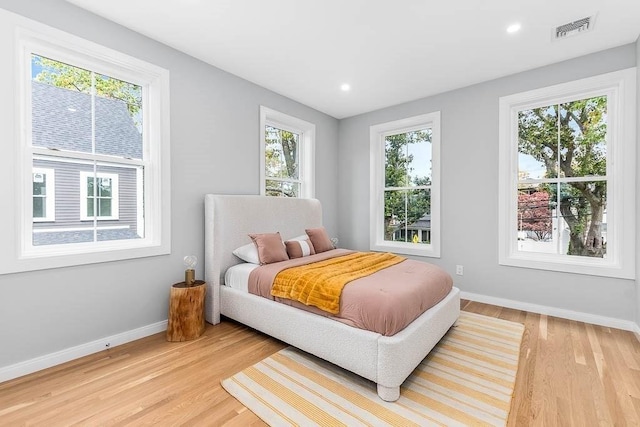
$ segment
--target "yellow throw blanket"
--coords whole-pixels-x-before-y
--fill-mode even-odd
[[[338,314],[340,307],[340,296],[345,285],[351,281],[370,275],[378,271],[403,261],[405,258],[389,253],[373,253],[357,252],[351,254],[305,265],[286,269],[276,275],[271,291],[271,296],[295,300],[307,305],[314,306],[333,314]]]

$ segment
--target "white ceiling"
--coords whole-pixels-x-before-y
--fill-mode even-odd
[[[640,0],[456,0],[438,1],[416,0],[96,0],[66,0],[229,72],[337,118],[347,117],[636,41],[640,33]],[[559,41],[552,41],[552,27],[596,14],[593,30]],[[523,27],[517,34],[507,34],[506,27],[517,20]],[[352,88],[348,93],[339,90],[342,83],[349,83]]]

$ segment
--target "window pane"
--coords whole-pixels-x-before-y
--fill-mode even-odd
[[[602,176],[606,176],[606,159],[607,151],[606,146],[607,124],[607,97],[596,97],[560,104],[560,121],[559,125],[560,145],[560,176],[567,177]]]
[[[430,189],[422,189],[420,190],[391,190],[385,191],[385,216],[384,220],[385,232],[385,240],[418,243],[430,243],[431,238]]]
[[[266,196],[287,197],[299,197],[300,189],[300,183],[285,182],[281,181],[267,180],[266,183]]]
[[[557,229],[557,184],[539,184],[535,185],[520,185],[518,192],[518,235],[518,250],[527,252],[550,253],[558,253]]]
[[[418,130],[420,131],[411,132],[407,134],[407,152],[409,181],[410,185],[426,185],[431,183],[431,161],[432,157],[431,138],[431,129]]]
[[[33,146],[80,152],[92,152],[91,119],[91,72],[83,69],[36,55],[32,55],[32,142]]]
[[[95,153],[142,160],[142,90],[140,86],[37,55],[32,55],[32,84],[33,146],[80,152],[93,152],[92,110],[95,111]],[[93,100],[91,92],[96,92]]]
[[[541,184],[537,186],[520,186],[518,198],[518,250],[528,252],[551,253],[566,255],[597,257],[606,257],[606,181],[586,181],[557,184]]]
[[[98,183],[98,191],[97,195],[100,197],[111,197],[112,191],[111,187],[112,183],[110,178],[99,178],[97,179]]]
[[[142,159],[142,88],[137,85],[103,75],[97,75],[95,81],[96,90],[95,109],[95,133],[96,153],[136,159]]]
[[[265,126],[265,172],[267,177],[271,177],[297,179],[299,178],[299,135],[297,134],[270,126]]]
[[[99,217],[107,217],[112,215],[111,208],[111,199],[102,198],[98,198],[97,202],[98,206],[98,212]]]
[[[42,173],[34,173],[33,176],[33,195],[46,195],[46,174]]]
[[[97,222],[97,240],[101,239],[102,227],[117,227],[117,232],[103,234],[103,240],[116,240],[120,237],[127,239],[144,237],[144,227],[138,227],[138,211],[142,204],[142,194],[138,194],[139,185],[137,181],[143,177],[142,167],[129,166],[112,163],[96,163],[85,161],[69,160],[57,157],[38,156],[34,161],[34,167],[55,169],[59,189],[56,193],[58,211],[54,222],[34,224],[33,243],[39,245],[62,244],[94,241],[94,228],[93,217],[96,213],[99,219],[105,217],[114,217],[116,218]],[[86,199],[80,199],[82,185],[86,186]],[[119,192],[122,197],[120,206],[115,202]],[[66,232],[65,229],[78,229],[77,233]],[[98,194],[97,200],[93,196],[94,187]],[[94,179],[94,167],[99,177]],[[81,215],[86,215],[90,220],[82,219]]]
[[[95,181],[95,177],[91,176],[90,176],[88,177],[87,178],[87,195],[91,197],[95,195],[94,192],[95,190],[94,185]]]
[[[606,217],[606,210],[607,188],[606,181],[588,181],[584,182],[574,182],[560,185],[559,206],[561,215],[560,226],[562,242],[561,249],[563,254],[571,255],[603,258],[606,254],[606,232],[607,228]]]
[[[33,197],[33,218],[45,218],[46,216],[46,207],[45,198],[43,197]]]
[[[431,129],[426,129],[392,135],[385,137],[385,187],[404,187],[418,185],[426,185],[431,183],[431,160],[432,156],[431,143]]]
[[[94,206],[95,198],[90,196],[87,199],[86,204],[87,202],[87,216],[89,217],[93,217],[94,215]]]
[[[557,106],[553,105],[547,107],[525,110],[518,112],[518,163],[519,167],[518,174],[518,179],[536,179],[557,177],[558,125]]]

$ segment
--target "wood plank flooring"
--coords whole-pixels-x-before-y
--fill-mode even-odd
[[[220,386],[221,380],[285,347],[283,343],[238,324],[226,321],[216,326],[208,325],[204,335],[197,340],[181,343],[166,343],[164,332],[14,380],[0,384],[0,426],[40,425],[45,426],[197,425],[260,426],[264,425],[254,414],[247,410]],[[640,425],[640,343],[633,333],[463,300],[462,308],[468,311],[523,323],[526,327],[521,350],[517,381],[509,421],[510,426],[587,426]]]

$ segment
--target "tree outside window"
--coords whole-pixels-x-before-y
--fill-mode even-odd
[[[519,164],[518,197],[519,237],[523,240],[519,248],[523,251],[556,253],[570,255],[602,258],[606,256],[607,156],[607,96],[598,96],[518,111],[518,146]]]
[[[280,129],[274,126],[266,125],[265,130],[265,172],[266,178],[265,187],[266,195],[270,196],[291,197],[299,197],[301,184],[300,177],[299,149],[300,135],[291,131]]]
[[[388,241],[398,241],[421,244],[430,242],[430,228],[431,180],[430,176],[431,146],[431,130],[427,128],[385,136],[385,178],[384,211],[384,239]]]
[[[284,197],[309,198],[314,197],[315,189],[315,124],[306,121],[266,107],[260,106],[260,142],[261,153],[260,176],[260,193],[267,196]]]
[[[370,126],[370,171],[371,175],[370,192],[370,249],[376,251],[385,251],[410,255],[436,257],[440,257],[440,190],[439,186],[440,168],[440,112],[437,111]]]

